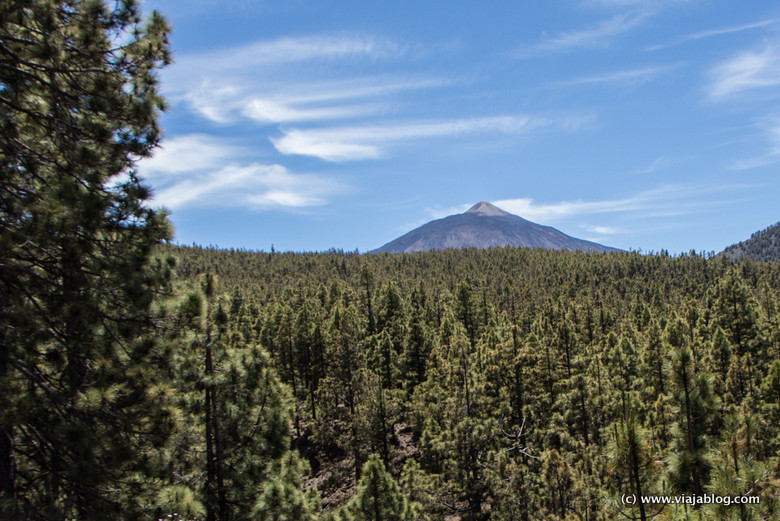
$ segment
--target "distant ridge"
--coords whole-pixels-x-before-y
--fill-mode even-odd
[[[723,250],[719,255],[738,261],[745,259],[749,259],[762,262],[775,262],[780,261],[780,222],[752,234],[750,238],[746,240],[730,246]]]
[[[552,227],[537,224],[507,212],[488,202],[481,201],[465,212],[429,222],[390,242],[376,249],[371,253],[405,253],[434,250],[475,248],[484,249],[509,246],[566,250],[580,250],[590,252],[601,252],[620,251],[617,249],[569,236]]]

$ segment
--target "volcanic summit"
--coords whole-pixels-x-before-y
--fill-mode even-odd
[[[580,250],[588,252],[601,252],[620,251],[614,248],[572,237],[554,228],[537,224],[507,212],[486,201],[481,201],[465,212],[429,222],[376,249],[371,253],[405,253],[434,250],[475,248],[480,249],[511,246],[520,247],[571,250]]]

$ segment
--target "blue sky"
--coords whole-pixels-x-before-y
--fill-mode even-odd
[[[153,158],[139,162],[138,170],[155,191],[155,204],[170,209],[178,243],[279,251],[371,250],[434,218],[461,212],[480,200],[574,236],[625,249],[648,251],[719,251],[780,219],[780,3],[767,1],[698,0],[578,0],[547,2],[445,2],[287,1],[146,0],[144,9],[161,11],[173,26],[171,41],[176,62],[161,73],[161,88],[171,107],[161,118],[166,137]]]

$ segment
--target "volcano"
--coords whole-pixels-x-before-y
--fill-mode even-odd
[[[565,250],[579,250],[589,252],[608,252],[621,250],[592,242],[572,237],[554,228],[537,224],[507,212],[488,202],[483,201],[476,204],[465,212],[429,222],[376,249],[371,253],[404,253],[435,250],[472,248],[483,249],[499,247],[520,247]]]

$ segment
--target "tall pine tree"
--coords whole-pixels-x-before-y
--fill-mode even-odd
[[[128,474],[144,475],[151,470],[139,459],[154,432],[164,438],[167,421],[148,391],[164,366],[152,341],[142,339],[153,328],[152,302],[167,285],[169,265],[152,259],[152,249],[171,234],[165,216],[143,205],[150,193],[132,173],[135,160],[149,156],[160,135],[156,117],[164,105],[156,90],[156,71],[168,62],[167,24],[156,12],[143,24],[134,1],[126,0],[107,5],[98,0],[34,0],[0,2],[0,251],[0,518],[117,519],[143,507],[139,488],[151,479],[136,480],[132,493]]]

